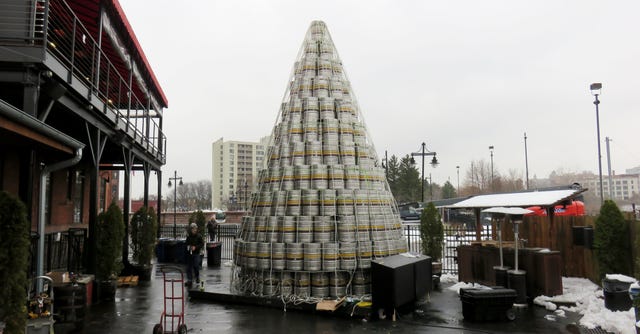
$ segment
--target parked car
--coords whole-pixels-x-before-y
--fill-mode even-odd
[[[400,215],[400,216],[403,221],[418,221],[420,220],[420,216],[421,214],[414,208],[410,206],[399,207]]]

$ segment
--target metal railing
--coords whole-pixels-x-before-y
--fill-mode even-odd
[[[160,109],[155,96],[146,85],[151,82],[141,82],[143,75],[138,73],[138,66],[130,54],[126,56],[106,52],[94,39],[95,33],[91,34],[76,14],[64,0],[9,0],[0,2],[0,45],[15,46],[28,46],[42,49],[59,62],[67,73],[58,73],[70,84],[78,82],[87,88],[88,94],[85,98],[91,101],[96,98],[101,102],[102,110],[93,110],[108,117],[114,127],[121,131],[160,161],[166,162],[166,138],[162,130]],[[106,37],[101,43],[112,43]],[[114,50],[122,46],[114,46]]]
[[[57,271],[65,271],[78,273],[83,272],[84,268],[83,264],[84,248],[87,238],[87,230],[83,228],[71,228],[67,231],[45,234],[44,259],[44,272]],[[30,257],[29,261],[30,265],[29,276],[34,277],[36,270],[36,258],[39,236],[37,233],[33,232],[31,236],[31,240]]]
[[[457,227],[450,225],[444,225],[444,243],[441,258],[443,273],[458,274],[457,247],[462,245],[466,245],[476,240],[476,233],[475,229],[470,229]],[[420,223],[403,223],[403,236],[407,238],[407,244],[409,252],[421,253]],[[492,239],[492,230],[490,225],[483,225],[481,236],[482,241]]]
[[[112,59],[100,47],[86,28],[65,1],[49,1],[49,12],[46,38],[47,44],[45,48],[69,70],[67,81],[71,82],[73,76],[87,86],[93,94],[97,95],[105,107],[104,113],[108,109],[117,115],[116,125],[137,143],[158,157],[161,161],[165,162],[165,137],[158,123],[157,117],[153,117],[151,107],[159,107],[152,105],[153,96],[133,84],[134,77],[132,73],[136,66],[134,60],[129,60],[129,64],[121,65],[129,69],[127,73],[120,73],[113,61],[123,62],[123,59]]]
[[[222,260],[233,260],[233,251],[234,241],[240,228],[240,224],[228,223],[223,224],[218,224],[216,227],[215,241],[222,243],[221,256]],[[169,239],[173,239],[173,225],[171,224],[160,226],[160,238]],[[186,239],[187,235],[187,224],[176,224],[176,239]],[[210,240],[208,232],[205,232],[205,239],[207,242]]]

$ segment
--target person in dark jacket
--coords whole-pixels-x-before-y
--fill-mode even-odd
[[[209,238],[210,241],[213,242],[215,241],[216,229],[218,225],[217,221],[215,219],[211,219],[207,224],[207,226]]]
[[[198,231],[198,227],[196,223],[191,223],[189,233],[186,240],[187,250],[187,281],[185,284],[187,287],[192,285],[193,278],[195,278],[196,283],[200,283],[199,272],[200,260],[201,256],[201,252],[204,246],[204,241],[202,237]]]

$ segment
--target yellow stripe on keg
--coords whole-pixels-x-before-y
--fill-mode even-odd
[[[351,259],[355,258],[356,254],[355,252],[349,252],[345,253],[340,253],[340,258],[343,259]]]
[[[337,253],[324,253],[323,256],[325,261],[337,260],[339,257]]]

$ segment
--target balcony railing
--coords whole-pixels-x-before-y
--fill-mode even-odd
[[[64,79],[69,83],[81,83],[88,91],[86,98],[93,102],[96,97],[102,107],[94,111],[116,117],[106,117],[121,131],[162,163],[166,161],[165,149],[166,145],[166,138],[160,125],[162,116],[159,111],[160,107],[156,102],[156,95],[148,91],[149,82],[141,82],[142,75],[137,73],[138,65],[132,60],[125,61],[118,51],[109,52],[99,44],[66,2],[62,0],[32,0],[28,1],[9,0],[0,6],[0,45],[26,45],[43,48],[49,55],[54,57],[66,70]],[[109,39],[105,38],[102,43],[113,43]],[[117,50],[123,46],[115,46],[109,50]]]

